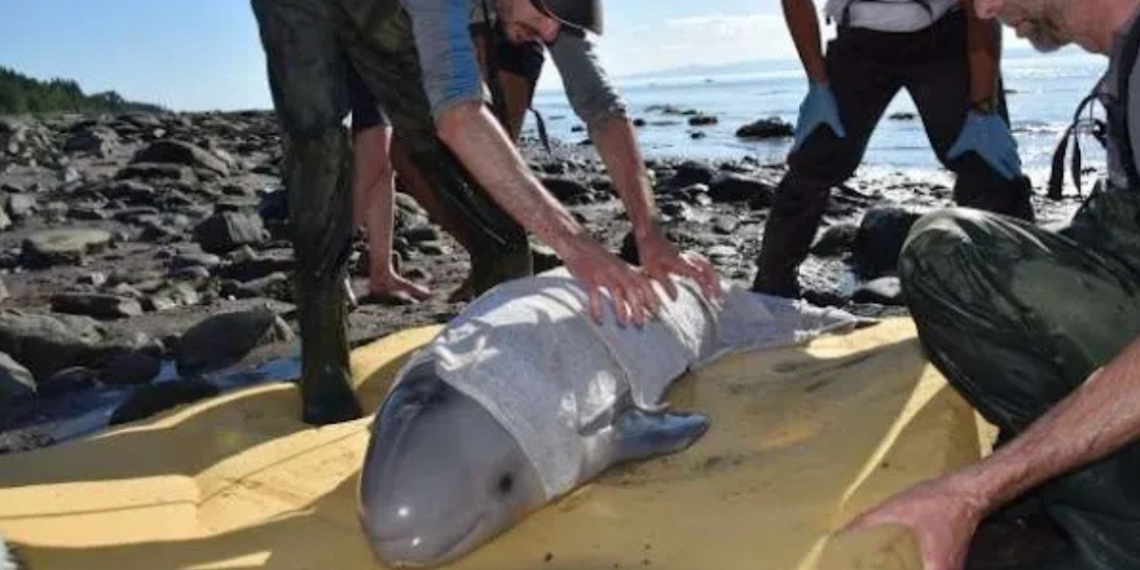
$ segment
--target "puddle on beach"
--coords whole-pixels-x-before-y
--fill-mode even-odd
[[[256,364],[240,363],[214,371],[184,376],[179,374],[173,360],[164,361],[158,376],[149,383],[131,386],[99,386],[76,390],[52,396],[44,396],[13,402],[0,417],[0,454],[13,453],[56,444],[97,433],[119,423],[152,415],[175,406],[247,387],[274,382],[292,382],[299,378],[301,371],[300,355],[291,355]]]

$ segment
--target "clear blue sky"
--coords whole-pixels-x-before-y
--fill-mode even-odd
[[[153,102],[181,110],[267,108],[271,106],[265,77],[264,58],[249,0],[0,0],[0,64],[38,78],[63,77],[76,79],[87,93],[113,89],[129,99]],[[607,0],[607,33],[600,41],[602,59],[612,76],[680,66],[790,57],[795,53],[785,28],[778,0]],[[544,86],[558,82],[555,73],[544,73]]]

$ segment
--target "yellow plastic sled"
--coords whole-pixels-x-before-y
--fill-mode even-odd
[[[850,334],[824,337],[804,346],[732,356],[677,383],[669,398],[676,408],[707,412],[714,423],[703,439],[683,453],[618,468],[526,521],[452,566],[459,569],[606,570],[643,567],[674,570],[757,570],[920,569],[909,534],[889,528],[836,539],[830,533],[864,509],[912,484],[978,459],[987,450],[977,416],[921,356],[910,319],[896,319]],[[297,389],[289,384],[253,388],[183,408],[93,438],[0,459],[0,533],[20,547],[32,570],[218,570],[222,569],[321,570],[378,569],[357,522],[355,492],[370,419],[318,429],[301,424]],[[407,331],[354,351],[352,364],[363,406],[374,411],[401,362],[439,329],[434,327]]]

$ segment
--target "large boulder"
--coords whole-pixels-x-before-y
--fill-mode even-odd
[[[187,142],[176,140],[159,140],[138,152],[131,161],[132,164],[150,163],[161,164],[178,164],[206,170],[214,172],[224,177],[229,175],[229,168],[222,159],[200,147]]]
[[[33,268],[41,268],[64,264],[81,264],[89,254],[101,252],[113,241],[113,234],[99,229],[59,229],[39,232],[26,239],[23,244],[23,264]]]
[[[792,137],[794,134],[794,130],[793,126],[777,117],[760,119],[750,124],[741,127],[736,131],[736,136],[740,138],[751,139],[758,139],[762,140],[767,139]]]
[[[102,158],[107,157],[119,145],[120,141],[118,134],[112,129],[104,126],[92,126],[78,131],[71,135],[64,143],[63,148],[64,153],[81,153],[90,154]]]
[[[53,312],[88,316],[103,320],[127,318],[143,314],[143,310],[138,300],[128,297],[109,294],[85,293],[60,293],[52,296],[51,303]]]
[[[827,257],[839,256],[850,251],[858,233],[858,226],[847,223],[841,223],[827,228],[811,247],[811,253],[818,256]]]
[[[234,212],[223,212],[215,215],[199,223],[194,229],[195,238],[204,252],[221,255],[227,253],[243,245],[263,243],[269,237],[259,215]]]
[[[0,311],[0,352],[6,353],[27,367],[36,378],[46,378],[57,371],[87,360],[97,354],[105,332],[93,318],[64,315],[53,315],[27,312],[16,309]]]
[[[187,375],[219,369],[238,361],[254,349],[268,342],[290,340],[293,335],[287,324],[269,308],[260,307],[254,309],[220,314],[207,318],[184,333],[178,342],[175,351],[177,368],[180,374]]]
[[[766,195],[764,199],[771,203],[774,190],[770,185],[761,180],[738,174],[727,173],[719,175],[710,183],[708,194],[713,201],[722,203],[751,202],[758,199],[759,195]]]
[[[865,279],[873,279],[881,276],[895,274],[900,252],[911,227],[921,215],[898,207],[880,207],[868,210],[864,215],[855,238],[853,246],[852,267],[859,276]]]
[[[668,186],[675,188],[682,188],[698,184],[710,184],[716,174],[715,168],[705,163],[696,161],[686,161],[676,167],[673,177],[668,180]]]

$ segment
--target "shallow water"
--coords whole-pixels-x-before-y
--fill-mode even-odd
[[[30,448],[56,444],[97,433],[116,423],[116,414],[124,412],[127,405],[136,406],[143,397],[156,402],[162,402],[162,396],[152,396],[170,386],[169,395],[176,389],[192,398],[211,397],[238,389],[273,382],[291,382],[300,377],[301,367],[299,354],[267,361],[256,365],[239,364],[211,372],[190,376],[179,376],[174,361],[164,361],[159,375],[149,383],[135,386],[100,386],[72,391],[52,396],[42,396],[13,403],[0,418],[0,454],[15,452]],[[184,399],[160,407],[169,407],[186,401]],[[153,394],[143,394],[149,389]]]
[[[776,116],[794,125],[799,106],[806,91],[806,80],[798,61],[787,60],[728,66],[721,71],[696,74],[676,72],[615,79],[634,118],[643,118],[651,124],[638,129],[638,138],[647,156],[680,156],[711,159],[737,159],[752,155],[764,162],[783,162],[793,140],[747,141],[734,137],[737,128],[760,118]],[[1060,136],[1072,119],[1077,104],[1092,88],[1106,69],[1107,59],[1070,48],[1056,54],[1043,55],[1024,50],[1008,50],[1002,62],[1006,89],[1014,91],[1007,97],[1013,130],[1025,169],[1037,186],[1047,180],[1051,156]],[[921,120],[890,120],[889,114],[915,112],[914,104],[904,90],[892,101],[869,143],[861,175],[878,170],[900,171],[909,174],[943,170],[928,143]],[[561,90],[545,90],[536,94],[535,107],[545,116],[550,135],[573,143],[585,139],[587,134],[570,130],[581,123],[569,107]],[[685,116],[667,115],[647,110],[656,105],[667,105],[717,116],[719,124],[706,127],[690,127]],[[1103,152],[1090,137],[1082,140],[1086,166],[1103,166]],[[528,118],[526,134],[535,135],[533,118]],[[693,141],[689,132],[704,132],[705,138]],[[654,126],[657,121],[677,122],[668,126]],[[549,64],[543,72],[556,75],[556,70]]]

